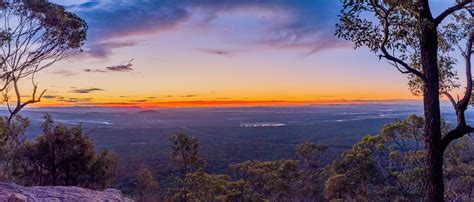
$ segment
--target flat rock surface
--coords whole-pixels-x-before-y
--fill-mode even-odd
[[[22,186],[12,183],[0,183],[0,201],[17,202],[23,201],[32,202],[39,202],[76,201],[85,201],[89,202],[100,201],[106,201],[113,202],[111,201],[129,202],[134,201],[125,197],[124,197],[120,191],[115,189],[107,189],[103,191],[96,191],[88,189],[78,187],[66,186],[44,186],[26,187]]]

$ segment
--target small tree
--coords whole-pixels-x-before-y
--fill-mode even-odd
[[[170,155],[171,163],[176,167],[179,174],[178,181],[179,184],[182,184],[182,188],[179,192],[179,196],[180,200],[187,201],[188,189],[186,178],[189,173],[201,170],[205,162],[199,155],[199,144],[198,139],[187,136],[184,132],[180,132],[173,135],[170,139],[172,143],[171,153]]]
[[[300,183],[301,172],[298,167],[299,161],[295,160],[281,160],[277,161],[262,162],[256,161],[247,161],[240,163],[230,165],[230,168],[238,172],[238,176],[245,181],[244,187],[249,187],[244,191],[247,193],[242,193],[244,201],[250,200],[253,201],[261,201],[267,197],[270,201],[275,201],[279,200],[290,201],[296,198]]]
[[[322,157],[328,149],[328,145],[320,145],[312,143],[307,142],[296,146],[296,152],[297,156],[303,160],[304,164],[303,170],[304,176],[302,180],[303,186],[301,191],[303,196],[306,198],[309,198],[322,200],[323,198],[322,194],[323,186],[319,186],[322,184],[322,180],[320,178],[320,172],[322,171],[323,167]]]
[[[233,189],[230,183],[230,177],[226,175],[213,175],[200,171],[197,172],[189,173],[186,178],[189,189],[190,195],[189,199],[193,201],[197,200],[198,201],[229,201],[232,199],[233,193],[238,190]]]
[[[109,185],[112,181],[117,163],[116,157],[109,155],[107,149],[99,153],[95,152],[95,147],[91,139],[84,134],[81,126],[77,126],[70,128],[60,124],[55,126],[50,115],[45,115],[45,121],[42,126],[44,133],[37,137],[34,142],[26,142],[26,146],[24,152],[19,156],[23,162],[21,166],[15,169],[23,170],[20,175],[14,176],[20,179],[28,185],[39,185],[43,186],[48,185],[79,186],[94,189],[102,189]]]
[[[30,122],[27,118],[20,116],[16,116],[8,123],[7,117],[0,117],[0,136],[8,132],[14,136],[8,140],[0,137],[0,168],[1,173],[0,177],[0,181],[12,180],[12,174],[15,172],[19,172],[19,170],[16,170],[15,167],[22,163],[19,160],[23,154],[24,148],[24,143],[26,139],[26,130],[30,123]]]
[[[151,171],[145,166],[141,166],[141,168],[137,171],[136,178],[136,189],[138,193],[140,200],[147,201],[151,200],[151,198],[156,192],[158,188],[158,183],[155,179]]]

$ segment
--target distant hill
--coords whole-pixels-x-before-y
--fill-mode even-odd
[[[143,110],[136,113],[138,115],[153,115],[160,114],[160,112],[156,110]]]

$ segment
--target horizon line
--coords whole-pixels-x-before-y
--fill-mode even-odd
[[[353,105],[372,104],[399,104],[409,102],[418,102],[422,99],[384,99],[372,100],[368,99],[366,100],[362,99],[346,100],[343,99],[339,100],[328,100],[306,101],[273,100],[228,100],[224,101],[214,100],[204,100],[182,101],[145,102],[114,102],[102,103],[98,102],[94,103],[37,103],[30,106],[36,108],[59,107],[120,107],[159,108],[169,108],[192,107],[244,107],[267,106],[294,106],[317,105],[340,105],[349,104]]]

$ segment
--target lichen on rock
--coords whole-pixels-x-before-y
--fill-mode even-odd
[[[124,197],[120,191],[115,189],[107,189],[103,191],[96,191],[88,189],[78,187],[64,186],[42,186],[26,187],[22,186],[12,183],[0,183],[0,201],[4,201],[21,202],[25,201],[30,202],[53,201],[91,201],[128,202],[134,201],[128,198]]]

